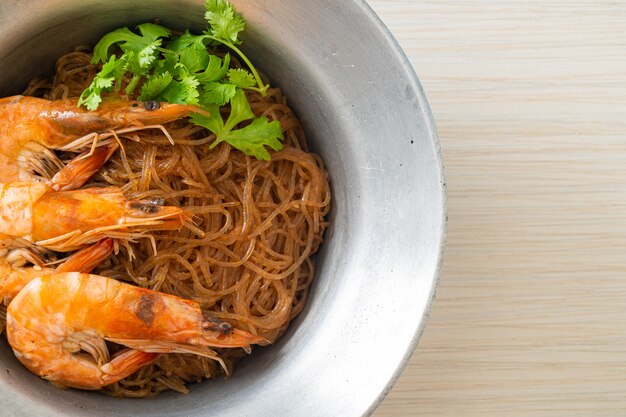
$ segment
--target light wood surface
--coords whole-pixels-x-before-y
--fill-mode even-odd
[[[499,416],[626,416],[626,1],[477,1],[369,0],[372,7],[393,32],[411,60],[429,98],[440,134],[449,194],[448,243],[441,282],[430,321],[407,368],[374,416]]]

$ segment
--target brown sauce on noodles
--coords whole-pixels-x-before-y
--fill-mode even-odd
[[[303,309],[314,274],[314,264],[311,258],[321,244],[330,202],[328,176],[319,157],[308,152],[304,131],[279,89],[274,88],[264,97],[254,93],[248,96],[253,112],[280,122],[285,137],[283,150],[272,154],[271,161],[260,161],[247,156],[224,143],[209,149],[215,137],[204,129],[182,120],[165,125],[177,145],[172,146],[159,129],[133,132],[132,137],[140,142],[122,138],[123,147],[86,186],[119,186],[132,199],[164,198],[167,205],[177,205],[194,214],[194,224],[178,232],[154,233],[155,252],[150,238],[142,238],[132,245],[132,258],[125,248],[101,265],[94,273],[195,300],[211,314],[240,328],[273,341],[280,337],[292,319]],[[131,376],[104,389],[108,395],[132,397],[150,396],[169,389],[187,393],[186,384],[221,374],[222,370],[215,361],[188,354],[168,354]],[[79,96],[100,68],[90,63],[90,52],[79,49],[58,59],[55,76],[49,80],[34,80],[25,93],[52,99]],[[245,354],[242,349],[222,349],[219,353],[231,371],[237,359]]]

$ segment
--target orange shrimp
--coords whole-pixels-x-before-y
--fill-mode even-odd
[[[33,279],[41,276],[64,272],[82,272],[87,273],[92,270],[112,253],[114,246],[112,239],[105,239],[95,244],[87,247],[69,257],[55,269],[37,266],[31,267],[19,267],[13,264],[3,257],[0,257],[0,296],[6,305]]]
[[[0,184],[0,247],[13,246],[28,246],[28,242],[52,250],[64,252],[76,250],[107,237],[130,240],[144,235],[147,230],[179,230],[190,218],[190,214],[178,207],[164,206],[161,198],[148,201],[128,201],[118,187],[94,188],[56,192],[49,184],[40,182],[18,183]]]
[[[94,390],[122,379],[157,358],[159,354],[171,352],[191,353],[218,360],[224,368],[223,362],[210,347],[228,348],[241,347],[249,349],[251,344],[267,344],[267,340],[231,326],[214,318],[205,316],[196,302],[123,283],[101,276],[70,272],[38,277],[31,281],[12,301],[7,310],[7,338],[17,358],[32,372],[60,386]],[[104,341],[110,341],[128,347],[111,360]],[[79,354],[87,352],[92,358]]]
[[[178,104],[162,103],[154,101],[142,102],[130,100],[122,96],[113,96],[105,97],[96,112],[77,107],[77,99],[52,100],[23,96],[13,96],[0,99],[0,119],[4,122],[0,123],[0,182],[31,181],[36,174],[45,178],[50,177],[50,169],[60,169],[62,165],[52,150],[75,151],[83,151],[97,139],[99,132],[108,131],[113,129],[135,127],[151,127],[164,129],[161,124],[181,118],[202,110],[195,106]]]

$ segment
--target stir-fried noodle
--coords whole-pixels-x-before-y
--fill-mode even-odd
[[[283,151],[272,153],[271,161],[261,161],[247,156],[223,143],[210,150],[214,135],[202,128],[180,120],[164,126],[176,143],[174,147],[159,129],[142,130],[119,136],[122,147],[86,186],[119,185],[128,197],[135,199],[164,199],[165,204],[179,206],[194,214],[193,223],[178,232],[154,233],[154,241],[145,237],[132,244],[132,257],[127,247],[120,246],[120,252],[101,265],[94,273],[195,300],[211,314],[240,328],[274,341],[284,332],[290,322],[303,308],[314,273],[312,257],[321,243],[330,202],[328,176],[319,157],[308,152],[303,130],[279,89],[270,89],[266,97],[256,94],[248,95],[254,114],[279,121],[285,136]],[[142,369],[128,378],[105,389],[109,395],[138,397],[153,395],[166,389],[187,392],[186,383],[213,377],[223,372],[215,361],[190,354],[166,354],[153,364]],[[53,99],[79,96],[97,72],[99,67],[90,64],[91,54],[85,50],[77,50],[58,59],[55,77],[50,80],[33,80],[25,94]],[[237,358],[245,354],[242,349],[223,349],[218,351],[230,370]]]

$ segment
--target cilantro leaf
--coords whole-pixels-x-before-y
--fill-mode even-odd
[[[178,61],[186,67],[190,73],[194,73],[203,69],[206,68],[209,62],[210,55],[206,48],[204,41],[208,38],[206,35],[193,35],[187,29],[184,34],[172,39],[170,43],[168,43],[166,47],[169,54],[178,55]]]
[[[143,84],[140,91],[140,95],[138,96],[138,100],[145,101],[152,100],[158,97],[170,84],[173,80],[173,76],[168,72],[164,72],[164,73],[151,78]]]
[[[200,48],[195,46],[191,46],[181,51],[180,50],[179,63],[185,66],[190,73],[194,73],[201,70],[205,69],[208,65],[210,60],[210,55],[204,46]]]
[[[234,129],[238,124],[246,120],[252,119],[254,116],[244,92],[240,89],[236,89],[236,93],[231,99],[231,111],[229,116],[225,124],[225,129],[230,130]]]
[[[102,100],[101,95],[102,92],[107,92],[112,90],[114,82],[119,82],[125,71],[125,62],[122,60],[117,60],[114,54],[103,66],[101,71],[93,80],[89,87],[82,92],[77,104],[78,106],[85,105],[86,108],[92,111],[97,109]]]
[[[197,77],[201,83],[207,83],[221,80],[225,77],[229,68],[230,64],[230,56],[227,52],[222,61],[218,56],[210,55],[209,60],[207,67],[204,72],[197,74]]]
[[[137,28],[141,34],[141,38],[134,38],[135,42],[129,41],[119,46],[125,51],[132,50],[136,51],[140,49],[144,46],[153,42],[160,38],[169,38],[171,31],[164,27],[156,24],[150,23],[145,23],[137,26]]]
[[[126,62],[126,70],[137,76],[142,76],[148,73],[157,57],[155,52],[158,45],[152,45],[151,45],[143,49],[138,53],[131,51],[124,54],[120,59],[124,59]],[[157,44],[160,41],[156,41]]]
[[[170,43],[168,43],[167,48],[169,50],[178,52],[190,47],[206,49],[204,42],[208,37],[205,35],[192,35],[187,28],[183,34],[179,36],[172,39]]]
[[[210,117],[200,114],[192,114],[191,121],[195,124],[205,127],[216,135],[216,140],[209,146],[213,148],[224,141],[247,155],[264,160],[269,160],[270,156],[265,146],[278,150],[282,149],[282,145],[279,139],[283,139],[283,134],[279,122],[275,121],[270,122],[266,117],[255,118],[243,91],[237,87],[235,94],[231,100],[231,112],[225,124],[216,104],[204,108],[210,112]],[[239,129],[234,129],[238,124],[249,119],[253,119],[249,125]]]
[[[283,138],[283,134],[279,122],[275,121],[269,122],[266,116],[259,118],[255,118],[251,124],[242,128],[228,132],[223,139],[232,146],[242,151],[247,155],[253,156],[261,160],[270,160],[270,155],[265,148],[266,145],[276,151],[282,150],[282,143],[278,140]]]
[[[125,60],[126,64],[125,66],[126,70],[131,72],[133,76],[131,80],[125,89],[125,93],[128,95],[132,94],[142,77],[148,74],[151,67],[151,63],[156,59],[156,46],[151,44],[137,53],[130,51],[122,55],[120,59]],[[155,43],[159,43],[161,41],[155,41]]]
[[[213,133],[218,136],[223,134],[224,124],[221,114],[217,105],[207,105],[202,107],[209,112],[210,116],[205,116],[204,114],[196,113],[191,114],[190,121],[195,124],[204,127]],[[216,141],[212,146],[212,147],[216,146],[218,142]]]
[[[99,89],[91,88],[85,90],[81,95],[78,102],[79,105],[84,105],[87,109],[92,111],[96,110],[102,101],[101,94],[100,96],[101,90]]]
[[[235,93],[231,99],[231,111],[225,124],[219,112],[219,108],[216,104],[211,104],[204,106],[210,113],[210,117],[194,113],[191,117],[192,122],[208,129],[216,135],[216,141],[211,147],[215,146],[220,142],[224,140],[227,133],[236,127],[236,125],[246,120],[254,118],[253,114],[243,90],[236,88]]]
[[[235,45],[242,43],[238,38],[239,33],[245,28],[245,23],[239,14],[235,12],[232,6],[225,0],[206,0],[205,5],[206,9],[205,18],[211,26],[210,31],[211,35],[221,42],[228,43]]]
[[[109,48],[116,43],[125,41],[137,35],[133,33],[127,28],[121,28],[109,33],[102,38],[99,41],[94,48],[91,62],[95,64],[98,63],[107,61]]]
[[[228,72],[228,78],[231,83],[239,87],[245,89],[253,88],[256,84],[254,77],[251,73],[244,69],[230,69]]]
[[[158,47],[161,46],[161,39],[156,40],[140,50],[137,54],[137,62],[140,68],[149,68],[156,59],[158,51],[157,50]]]
[[[162,74],[167,72],[173,75],[178,75],[180,69],[178,61],[179,57],[177,54],[169,53],[164,53],[162,58],[155,62],[154,67],[156,74]]]
[[[174,80],[164,89],[158,97],[162,101],[166,101],[170,103],[181,104],[188,104],[197,105],[198,103],[199,92],[197,90],[199,83],[197,79],[192,75],[183,76],[179,81]]]
[[[121,28],[109,33],[102,38],[96,45],[93,52],[92,63],[106,62],[109,56],[108,52],[111,47],[116,44],[120,44],[120,48],[125,52],[132,52],[139,54],[145,48],[152,44],[160,38],[169,37],[171,31],[159,25],[149,23],[145,23],[138,26],[141,35],[137,35],[127,28]]]
[[[229,102],[234,96],[236,92],[236,86],[228,83],[224,84],[212,81],[204,84],[203,87],[204,92],[199,96],[201,97],[200,101],[204,104],[215,104],[219,106],[222,106]]]

